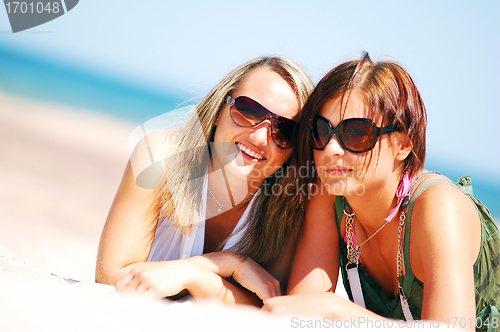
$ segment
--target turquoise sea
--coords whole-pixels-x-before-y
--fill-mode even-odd
[[[59,60],[38,56],[6,46],[0,43],[0,90],[36,99],[40,99],[79,107],[95,112],[103,113],[120,119],[139,124],[172,110],[194,96],[173,88],[166,90],[156,89],[100,73],[91,68],[75,67]],[[464,175],[471,175],[475,196],[487,206],[496,220],[500,221],[500,183],[491,181],[489,176],[480,170],[471,170],[466,174],[461,168],[434,157],[428,157],[426,164],[427,169],[438,171],[455,181]]]
[[[119,118],[138,123],[142,123],[154,117],[174,109],[179,104],[186,100],[188,96],[172,89],[168,91],[155,91],[151,88],[98,73],[89,68],[72,66],[63,61],[38,56],[25,52],[10,48],[0,43],[0,90],[21,95],[32,98],[62,103],[108,114]]]

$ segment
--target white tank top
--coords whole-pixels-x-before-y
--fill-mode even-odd
[[[200,206],[199,225],[188,234],[183,235],[180,228],[175,227],[172,220],[168,219],[161,220],[157,228],[151,250],[147,261],[164,261],[182,259],[191,257],[203,254],[205,234],[205,222],[208,178],[208,173],[206,173],[204,178],[201,203]],[[222,250],[231,250],[240,242],[248,227],[247,219],[256,196],[255,194],[234,229],[230,237],[224,246]]]

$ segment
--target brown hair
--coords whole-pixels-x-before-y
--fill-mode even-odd
[[[427,121],[425,107],[418,90],[409,74],[398,64],[392,61],[372,62],[367,52],[361,60],[351,61],[338,65],[323,77],[312,93],[301,113],[302,121],[296,137],[296,157],[300,165],[305,165],[313,160],[311,141],[311,130],[314,118],[319,113],[326,102],[338,96],[342,97],[342,105],[344,105],[344,98],[352,93],[361,98],[369,110],[367,116],[374,120],[380,116],[387,125],[395,125],[410,139],[413,145],[412,151],[404,161],[401,178],[406,171],[412,177],[424,166],[426,145],[426,125]],[[314,174],[306,179],[301,179],[302,183],[309,183],[313,181]]]

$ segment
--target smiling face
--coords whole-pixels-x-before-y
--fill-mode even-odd
[[[216,125],[217,126],[214,137],[214,152],[213,161],[216,167],[225,166],[228,175],[240,179],[247,179],[248,182],[255,181],[262,183],[266,178],[278,170],[292,153],[292,149],[281,149],[274,142],[270,135],[271,125],[270,121],[266,120],[254,127],[242,127],[235,124],[230,115],[230,106],[226,103],[221,110]],[[290,86],[280,75],[266,67],[260,67],[251,71],[243,80],[239,86],[231,95],[234,99],[240,96],[246,96],[256,101],[270,111],[280,116],[292,119],[298,114],[299,106],[296,95]]]
[[[318,174],[330,194],[347,196],[363,194],[367,191],[382,186],[394,176],[400,173],[399,167],[401,163],[401,157],[397,153],[399,133],[393,133],[380,136],[372,150],[361,153],[355,153],[345,150],[340,144],[336,135],[333,135],[324,150],[314,150],[314,159]],[[335,97],[327,101],[321,109],[320,115],[329,120],[333,127],[337,127],[341,120],[352,118],[369,118],[368,109],[357,95],[353,92],[348,99],[347,106],[341,107],[342,97]],[[382,119],[376,117],[374,121],[378,127],[382,127]],[[345,113],[341,113],[342,108]]]

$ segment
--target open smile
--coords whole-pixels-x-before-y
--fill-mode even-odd
[[[248,147],[238,142],[237,141],[237,145],[243,156],[248,158],[248,159],[261,161],[262,160],[266,160],[266,158],[257,152],[252,150]]]

